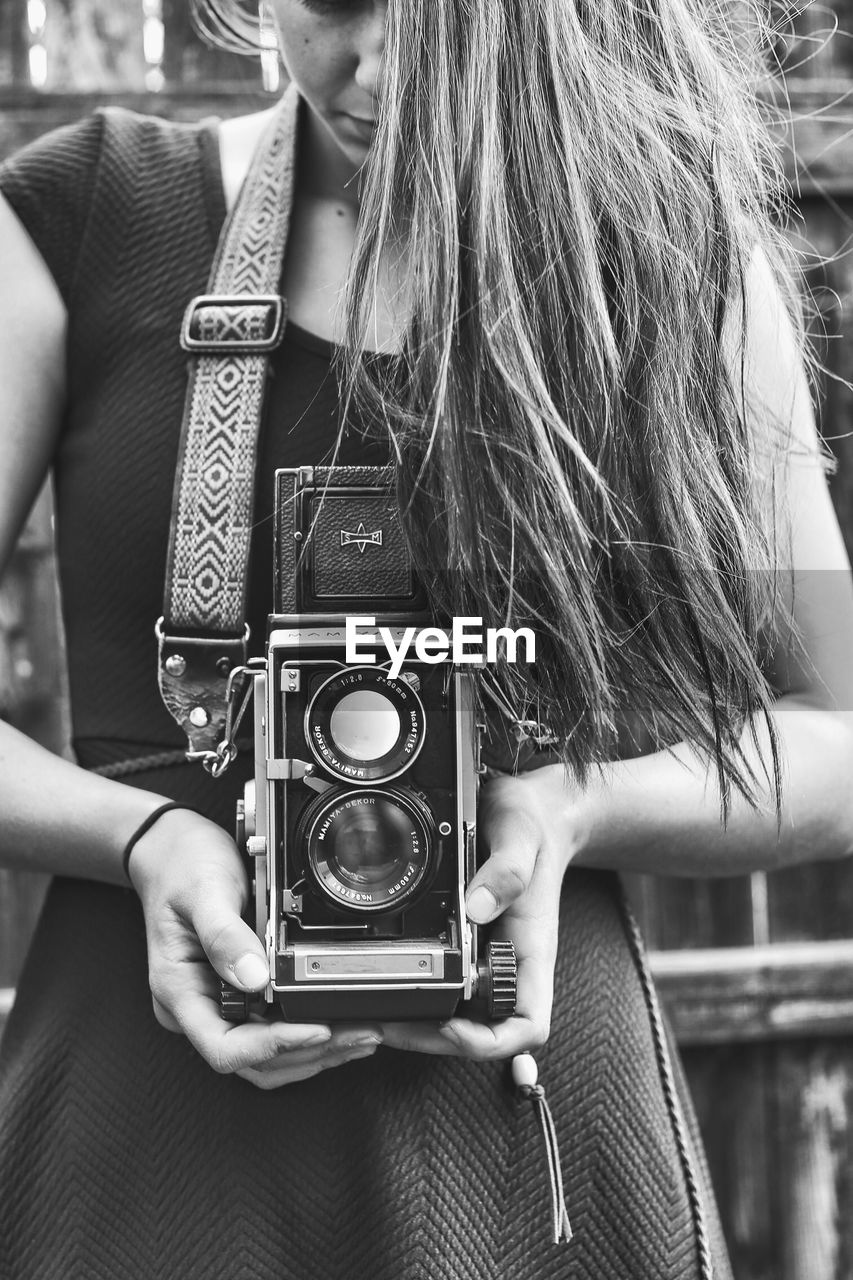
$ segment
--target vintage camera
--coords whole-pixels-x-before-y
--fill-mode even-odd
[[[465,917],[464,890],[475,869],[479,736],[470,674],[448,662],[406,661],[395,679],[380,626],[399,644],[405,629],[436,625],[410,563],[389,469],[336,467],[287,470],[276,473],[276,533],[275,612],[270,616],[266,657],[250,667],[255,713],[255,776],[238,808],[237,839],[250,864],[254,895],[252,923],[269,952],[270,982],[262,1001],[279,1004],[285,1018],[297,1021],[445,1019],[461,1000],[479,999],[488,1018],[510,1017],[515,1007],[516,963],[512,943],[481,944],[480,931]],[[237,1022],[248,1015],[252,1002],[235,989],[223,988],[223,1016]],[[346,620],[368,617],[376,624],[359,626],[358,661],[347,664]]]

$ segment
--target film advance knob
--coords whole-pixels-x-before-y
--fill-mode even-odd
[[[517,962],[514,944],[510,941],[493,941],[488,944],[486,951],[485,964],[487,972],[487,1005],[489,1018],[496,1021],[510,1017],[515,1013],[517,990]]]

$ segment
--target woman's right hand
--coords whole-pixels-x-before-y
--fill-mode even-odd
[[[164,813],[135,845],[129,863],[129,876],[142,901],[146,926],[150,982],[155,1016],[164,1029],[184,1034],[216,1072],[238,1075],[260,1088],[271,1089],[309,1077],[350,1060],[371,1055],[383,1037],[380,1028],[362,1024],[351,1026],[300,1025],[257,1018],[239,1026],[224,1022],[219,1013],[219,978],[246,992],[257,992],[268,984],[268,970],[264,947],[241,916],[248,890],[245,872],[235,845],[220,827],[186,809]]]

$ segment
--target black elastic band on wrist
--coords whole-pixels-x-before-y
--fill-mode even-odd
[[[122,853],[121,864],[124,875],[129,884],[134,888],[129,873],[129,861],[132,853],[137,843],[166,812],[181,809],[196,812],[190,805],[175,801],[170,801],[162,805],[149,814],[130,837]]]

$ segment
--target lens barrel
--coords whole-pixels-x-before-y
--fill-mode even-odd
[[[410,767],[422,748],[426,729],[425,712],[418,694],[406,680],[392,679],[371,667],[353,667],[335,673],[314,692],[306,710],[304,729],[306,740],[317,761],[337,779],[351,783],[392,781]]]
[[[335,789],[316,799],[303,814],[297,839],[305,852],[307,873],[316,888],[336,905],[360,912],[389,912],[398,910],[423,883],[431,871],[435,847],[435,828],[430,808],[416,792],[406,787]]]

